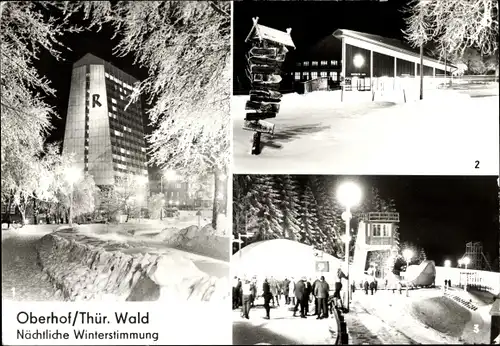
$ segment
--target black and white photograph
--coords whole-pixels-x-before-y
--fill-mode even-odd
[[[405,0],[401,1],[238,1],[234,3],[233,20],[233,96],[231,104],[231,115],[233,123],[233,165],[235,173],[268,174],[428,174],[497,175],[499,167],[498,132],[499,95],[498,78],[498,2],[493,0],[479,1],[460,0],[450,2]]]
[[[498,341],[498,307],[500,290],[499,176],[380,176],[292,175],[233,175],[233,253],[231,262],[233,285],[233,344],[241,345],[256,344],[268,345],[289,344],[352,344],[363,345],[400,344],[493,344]]]
[[[48,1],[28,2],[1,2],[1,153],[2,301],[24,302],[28,301],[148,302],[210,303],[210,317],[230,312],[230,220],[227,216],[230,153],[229,120],[231,65],[231,2],[213,1],[190,2],[178,1],[87,1],[65,2]],[[213,333],[200,332],[183,335],[186,343],[226,343],[220,324],[204,322]],[[174,319],[188,306],[169,311],[166,304],[164,311]],[[198,310],[190,313],[197,316],[206,312]]]

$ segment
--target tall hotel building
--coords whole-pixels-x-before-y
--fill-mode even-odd
[[[72,75],[63,149],[64,153],[74,153],[76,166],[93,176],[95,183],[99,186],[113,185],[117,177],[129,175],[148,177],[146,153],[146,144],[144,133],[143,114],[140,101],[135,102],[125,109],[129,101],[128,96],[132,93],[134,84],[137,80],[109,63],[91,54],[86,54],[73,65]]]

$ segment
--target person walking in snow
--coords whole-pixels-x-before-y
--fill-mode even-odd
[[[270,291],[272,298],[273,307],[276,306],[280,307],[279,306],[278,291],[278,286],[277,281],[272,275],[269,281]]]
[[[318,277],[314,282],[312,288],[312,293],[314,297],[315,309],[314,315],[317,316],[319,316],[319,302],[318,298],[316,294],[316,287],[320,281],[320,280]]]
[[[251,307],[252,296],[253,292],[253,285],[250,280],[247,279],[246,278],[242,284],[242,312],[241,316],[244,318],[249,319],[249,315]]]
[[[264,281],[263,286],[263,295],[262,295],[264,299],[264,306],[266,313],[265,319],[270,319],[270,302],[273,297],[272,293],[271,292],[270,284],[268,282],[267,277]]]
[[[292,305],[294,306],[296,305],[295,288],[296,283],[295,282],[294,277],[292,277],[290,282],[290,286],[289,290],[290,298],[289,298]]]
[[[300,317],[302,318],[306,318],[305,314],[305,310],[306,288],[306,284],[304,280],[300,278],[295,285],[294,295],[296,299],[296,304],[295,304],[293,316],[295,317],[298,309],[300,306]]]
[[[317,319],[327,318],[328,316],[328,301],[329,293],[330,289],[328,284],[325,280],[324,276],[321,276],[320,281],[316,286],[315,289],[315,295],[318,299],[319,307]]]
[[[283,289],[283,293],[285,297],[285,304],[288,305],[290,304],[290,296],[289,298],[290,290],[290,279],[289,281],[286,277],[284,281],[283,282],[283,286],[282,284]]]
[[[364,282],[364,287],[363,285],[365,292],[365,294],[368,295],[369,285],[368,281],[366,279]]]

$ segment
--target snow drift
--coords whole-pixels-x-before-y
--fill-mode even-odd
[[[68,230],[63,230],[42,236],[37,249],[40,264],[48,277],[64,298],[71,301],[86,300],[135,301],[153,301],[158,300],[214,302],[218,304],[229,297],[227,278],[218,279],[200,271],[192,261],[179,255],[163,255],[154,251],[148,252],[133,247],[125,243],[101,240]]]
[[[248,277],[255,275],[259,277],[272,276],[278,278],[293,277],[297,279],[303,276],[314,277],[321,275],[328,277],[334,275],[343,262],[335,257],[325,253],[320,257],[316,256],[311,246],[294,241],[285,239],[276,239],[264,241],[256,242],[246,246],[232,256],[231,263],[233,269],[241,277],[247,276]],[[322,272],[316,272],[316,262],[328,262],[328,271]]]
[[[186,228],[180,229],[173,227],[167,228],[157,235],[157,239],[162,240],[167,246],[186,251],[197,253],[206,256],[219,259],[225,261],[229,261],[229,247],[230,238],[217,235],[217,231],[212,228],[211,225],[206,225],[201,228],[193,225]]]

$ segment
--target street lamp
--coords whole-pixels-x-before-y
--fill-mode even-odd
[[[356,54],[353,59],[353,63],[356,68],[361,68],[364,64],[365,61],[363,56],[359,54]]]
[[[403,251],[403,256],[407,264],[406,271],[407,272],[408,272],[409,264],[414,255],[413,251],[410,249],[406,249],[404,250]]]
[[[465,267],[466,270],[467,268],[467,267],[470,263],[470,258],[468,257],[464,257],[463,259],[463,263]]]
[[[346,306],[346,311],[349,312],[350,295],[349,274],[349,256],[350,234],[350,222],[352,215],[350,211],[351,207],[355,206],[360,202],[362,193],[358,185],[352,182],[345,182],[338,187],[337,192],[337,197],[340,203],[345,206],[346,210],[342,215],[342,219],[344,220],[346,225],[345,230],[345,254],[346,272],[347,282],[346,289],[347,293]]]
[[[68,167],[65,171],[65,178],[67,182],[71,185],[70,194],[69,220],[69,226],[72,227],[73,211],[73,203],[74,185],[82,176],[82,171],[79,169],[75,167]]]
[[[449,260],[445,260],[444,262],[444,266],[449,268],[450,266],[451,268],[451,261]]]

